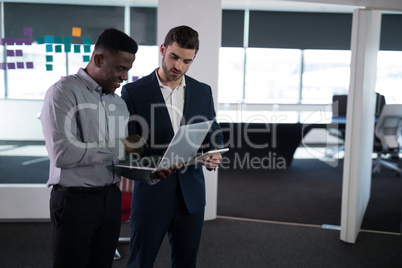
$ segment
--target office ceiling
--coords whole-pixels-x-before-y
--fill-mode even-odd
[[[258,10],[307,12],[325,12],[350,13],[357,8],[371,7],[377,9],[385,10],[387,12],[402,12],[402,0],[221,0],[223,9],[243,9]],[[149,6],[153,6],[157,7],[159,1],[167,1],[165,0],[88,0],[84,1],[80,0],[32,0],[28,1],[16,0],[8,0],[4,2],[20,2],[43,3],[75,4],[82,5],[88,5],[92,4],[97,5],[118,5]]]

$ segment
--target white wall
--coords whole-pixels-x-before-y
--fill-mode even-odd
[[[373,150],[375,106],[375,94],[377,55],[380,42],[381,16],[381,11],[376,11],[364,9],[359,9],[354,12],[353,17],[352,37],[351,46],[352,53],[350,86],[348,95],[347,114],[347,125],[345,139],[345,151],[343,177],[341,226],[340,239],[346,242],[355,243],[358,235],[369,200],[370,196],[371,182],[371,168],[372,160],[371,155]]]

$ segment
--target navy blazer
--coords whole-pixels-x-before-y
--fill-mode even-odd
[[[140,79],[135,82],[126,84],[122,89],[121,96],[127,104],[128,109],[132,117],[128,125],[129,131],[129,135],[138,134],[145,138],[150,147],[144,151],[144,155],[157,154],[161,156],[175,134],[156,75],[155,71],[149,75]],[[205,207],[205,184],[202,165],[198,164],[181,169],[175,174],[166,179],[160,181],[156,184],[152,185],[139,181],[135,181],[132,206],[133,212],[159,215],[165,211],[169,210],[170,206],[174,200],[175,196],[177,190],[181,190],[187,209],[190,213],[194,213]],[[209,120],[215,120],[210,131],[204,141],[203,146],[204,150],[219,148],[223,148],[223,137],[220,126],[215,119],[215,111],[211,87],[188,76],[184,76],[186,85],[183,118],[181,124],[194,123]],[[162,147],[162,149],[154,148],[156,147]]]

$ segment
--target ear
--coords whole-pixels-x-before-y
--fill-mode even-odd
[[[104,57],[104,55],[102,54],[95,54],[94,57],[94,62],[96,67],[100,68],[102,64]]]
[[[160,48],[160,52],[161,56],[164,56],[166,51],[166,48],[164,44],[161,44]]]

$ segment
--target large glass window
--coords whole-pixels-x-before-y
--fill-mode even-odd
[[[80,67],[85,67],[89,61],[97,38],[103,30],[109,28],[124,29],[124,6],[101,6],[79,5],[50,4],[4,3],[4,39],[1,44],[0,93],[0,98],[19,99],[43,99],[48,88],[63,76],[76,73]],[[138,7],[130,7],[130,14],[131,36],[136,40],[140,47],[137,57],[132,70],[129,74],[129,83],[151,72],[158,64],[158,50],[156,46],[156,8]],[[116,92],[120,94],[120,88]]]
[[[116,89],[115,93],[119,95],[121,94],[121,90],[123,85],[129,82],[133,82],[142,77],[148,75],[158,67],[159,53],[159,46],[142,46],[140,45],[134,62],[132,68],[129,72],[129,76],[126,82],[121,84],[120,88]]]
[[[49,86],[67,74],[66,69],[66,55],[63,53],[58,53],[46,52],[45,45],[39,45],[36,43],[29,46],[26,46],[21,50],[22,56],[13,58],[9,57],[7,65],[15,63],[13,68],[7,68],[7,78],[8,98],[13,99],[43,99],[46,92]],[[18,46],[7,46],[7,50],[11,50],[18,51]],[[23,64],[22,68],[17,68],[19,63]]]
[[[242,48],[228,48],[220,48],[219,71],[219,88],[218,101],[222,103],[236,103],[243,102],[244,75],[244,56],[245,50]]]
[[[347,94],[349,89],[351,56],[350,45],[353,14],[260,11],[223,10],[222,23],[222,43],[224,47],[220,49],[219,84],[219,103],[232,103],[237,102],[255,104],[327,104],[331,102],[333,94]],[[387,103],[402,103],[402,67],[400,63],[402,59],[402,46],[395,34],[402,24],[402,16],[398,14],[384,14],[382,18],[380,48],[378,55],[378,70],[376,91],[385,96]]]
[[[42,99],[48,87],[63,76],[76,73],[79,67],[85,67],[89,60],[93,46],[98,36],[104,29],[113,27],[122,30],[124,29],[124,7],[72,5],[12,3],[4,3],[4,44],[7,56],[5,60],[7,73],[3,83],[7,89],[7,98],[22,99]]]
[[[244,48],[221,48],[220,52],[219,97],[219,103],[265,103],[269,104],[282,103],[322,104],[331,103],[333,95],[347,94],[349,89],[351,52],[347,50],[310,50],[251,48],[247,49],[247,61],[245,75],[243,71]],[[377,62],[377,77],[376,92],[384,95],[388,104],[397,103],[402,103],[402,55],[402,51],[379,51]],[[243,94],[243,76],[246,80]]]
[[[331,103],[333,95],[347,94],[349,86],[350,76],[350,65],[351,55],[350,51],[338,50],[304,50],[303,54],[302,95],[301,102],[310,104]]]
[[[256,48],[248,48],[246,57],[245,92],[245,103],[299,103],[300,83],[301,51],[296,49],[278,49]]]
[[[385,96],[386,102],[388,104],[398,103],[402,103],[402,51],[379,51],[377,61],[377,78],[376,91],[381,94]]]

